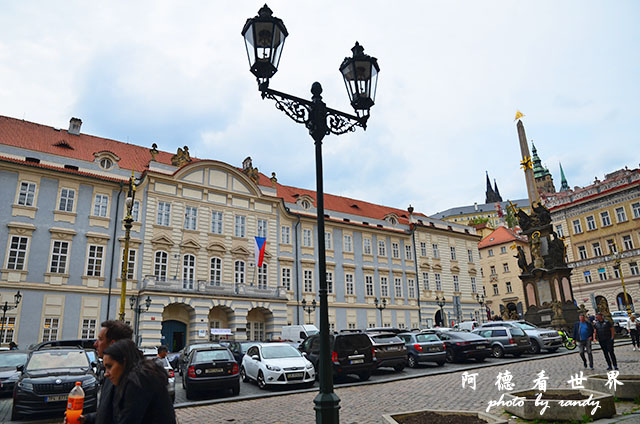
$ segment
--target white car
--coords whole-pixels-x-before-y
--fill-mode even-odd
[[[314,384],[315,378],[315,370],[313,364],[309,361],[296,349],[292,346],[286,343],[260,343],[249,348],[243,358],[240,373],[242,379],[246,382],[250,380],[255,380],[260,388],[264,389],[269,385],[306,384],[310,387]]]

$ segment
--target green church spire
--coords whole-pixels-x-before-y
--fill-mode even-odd
[[[566,179],[561,163],[560,162],[561,180],[561,187],[560,192],[568,191],[571,189],[570,188]]]

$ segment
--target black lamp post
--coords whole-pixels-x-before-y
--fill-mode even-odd
[[[445,327],[448,327],[444,314],[443,308],[446,303],[446,300],[444,296],[440,297],[436,296],[435,300],[437,305],[439,306],[441,314],[441,319]]]
[[[369,110],[374,104],[379,68],[376,58],[364,54],[362,46],[357,43],[352,50],[354,56],[344,59],[339,69],[342,74],[349,97],[357,116],[352,115],[327,107],[321,98],[322,88],[319,82],[313,82],[311,89],[312,97],[311,101],[270,89],[269,80],[277,71],[284,43],[288,33],[282,21],[274,16],[266,4],[259,11],[257,16],[247,20],[242,30],[250,66],[250,71],[256,76],[262,97],[276,101],[276,107],[296,122],[305,125],[314,141],[315,147],[317,207],[317,234],[324,234],[324,208],[322,162],[322,141],[325,135],[332,133],[338,135],[353,131],[359,126],[365,129],[369,114]],[[333,382],[329,344],[329,333],[325,247],[324,243],[318,243],[319,298],[320,308],[320,353],[319,368],[320,392],[314,399],[317,423],[339,423],[339,397],[333,392]]]
[[[124,321],[125,315],[125,308],[126,294],[129,260],[129,254],[130,236],[133,220],[134,222],[132,215],[136,189],[135,178],[133,171],[129,181],[129,188],[126,200],[125,199],[126,215],[123,220],[125,229],[123,261],[121,280],[121,293],[119,317],[119,321]]]
[[[486,315],[486,310],[484,306],[485,302],[485,296],[478,293],[476,295],[476,299],[479,304],[481,308],[481,312],[480,316],[481,322],[482,324],[484,321],[483,314]]]
[[[316,301],[317,300],[313,299],[310,305],[307,305],[306,299],[303,299],[301,302],[303,309],[308,315],[308,324],[311,324],[311,313],[315,311],[316,309]]]
[[[17,308],[20,303],[22,296],[18,290],[14,297],[14,304],[10,305],[8,301],[5,301],[1,307],[3,312],[2,320],[0,324],[0,338],[1,336],[0,343],[6,338],[4,332],[4,327],[6,316],[6,312],[13,309]]]
[[[384,327],[383,322],[382,311],[387,308],[386,307],[387,303],[385,298],[384,297],[380,303],[377,297],[374,300],[375,307],[379,310],[380,314],[380,327]]]
[[[140,313],[148,311],[152,303],[150,296],[145,299],[145,307],[140,306],[140,299],[139,295],[135,296],[132,295],[129,300],[130,300],[130,309],[134,311],[134,317],[135,321],[134,326],[136,338],[136,345],[138,345],[140,341],[139,333],[139,327]]]

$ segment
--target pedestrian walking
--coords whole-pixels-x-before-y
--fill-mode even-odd
[[[132,340],[121,340],[108,347],[104,352],[105,375],[116,388],[114,393],[113,404],[113,424],[176,424],[175,415],[172,402],[167,389],[167,375],[164,369],[157,364],[155,360],[145,360],[135,344]]]
[[[578,342],[580,356],[583,361],[585,369],[588,365],[590,369],[594,370],[594,364],[592,350],[592,342],[594,329],[591,323],[586,318],[584,314],[579,314],[579,321],[574,324],[573,333],[573,338]],[[585,355],[585,350],[588,358],[588,364]]]
[[[615,331],[611,322],[604,320],[603,314],[599,312],[596,315],[596,319],[593,325],[594,327],[594,340],[598,340],[608,366],[607,370],[613,370],[612,369],[618,370],[616,357],[614,351],[614,343]]]
[[[633,346],[633,351],[640,350],[640,323],[633,314],[628,320],[628,327]]]

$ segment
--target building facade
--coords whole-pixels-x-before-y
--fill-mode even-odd
[[[0,229],[0,246],[5,249],[0,282],[1,300],[10,302],[18,289],[24,297],[18,308],[8,312],[0,331],[3,345],[14,339],[22,345],[53,339],[95,337],[101,320],[118,317],[124,244],[123,220],[128,178],[133,170],[137,186],[132,216],[125,319],[136,326],[138,341],[144,346],[167,344],[171,350],[179,350],[184,344],[220,337],[261,341],[279,337],[281,327],[288,324],[317,323],[317,310],[308,315],[302,307],[303,298],[310,305],[318,293],[317,243],[326,243],[330,326],[333,330],[379,326],[410,328],[454,323],[474,316],[479,308],[474,297],[481,286],[476,230],[407,210],[385,207],[358,200],[325,194],[326,234],[317,234],[314,191],[283,185],[254,169],[250,157],[239,168],[214,160],[191,158],[186,147],[173,154],[80,133],[81,120],[72,119],[68,131],[10,118],[0,117],[0,192],[8,202],[0,207],[6,222]],[[264,262],[257,268],[254,256],[255,236],[266,239]],[[379,312],[374,303],[385,299],[387,307]],[[435,301],[436,296],[446,300],[442,311]],[[149,309],[133,307],[150,299]]]

